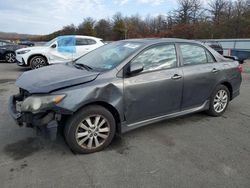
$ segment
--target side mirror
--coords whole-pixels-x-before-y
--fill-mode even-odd
[[[130,65],[130,70],[129,68],[128,72],[129,75],[136,74],[142,72],[144,68],[143,64],[135,62],[131,64]]]
[[[50,47],[52,48],[56,48],[57,46],[58,45],[54,44]]]

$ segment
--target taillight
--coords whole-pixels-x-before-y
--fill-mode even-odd
[[[239,70],[242,74],[243,70],[243,68],[240,64],[239,66]]]

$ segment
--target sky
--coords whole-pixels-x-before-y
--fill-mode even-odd
[[[97,20],[103,18],[111,18],[117,12],[121,12],[123,16],[128,16],[138,14],[144,17],[148,15],[155,16],[161,14],[166,14],[169,10],[173,10],[176,6],[177,2],[176,0],[0,0],[0,31],[7,32],[13,32],[29,34],[48,34],[60,29],[64,26],[72,23],[76,25],[82,22],[84,18],[91,17]]]

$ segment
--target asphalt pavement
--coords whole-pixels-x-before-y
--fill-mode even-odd
[[[194,188],[198,187],[209,188],[225,187],[230,188],[250,188],[250,62],[246,62],[244,66],[243,80],[240,96],[231,102],[225,114],[221,117],[214,118],[202,113],[194,114],[157,123],[138,129],[115,138],[112,144],[105,150],[97,153],[85,155],[76,155],[69,150],[62,136],[54,141],[48,139],[44,136],[37,136],[33,129],[22,127],[18,127],[8,114],[7,106],[9,96],[18,92],[14,84],[16,78],[27,69],[20,68],[15,64],[0,63],[0,178],[1,188],[58,187],[105,187],[109,188],[128,187],[135,187],[152,188],[159,187]]]

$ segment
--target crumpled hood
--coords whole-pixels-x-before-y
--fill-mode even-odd
[[[24,73],[18,78],[16,82],[16,86],[26,90],[30,93],[34,94],[35,93],[48,93],[55,90],[80,84],[92,81],[97,77],[99,73],[97,72],[92,72],[85,70],[77,69],[74,67],[70,65],[62,64],[57,64],[59,65],[54,65],[41,68],[34,70],[28,71]]]

